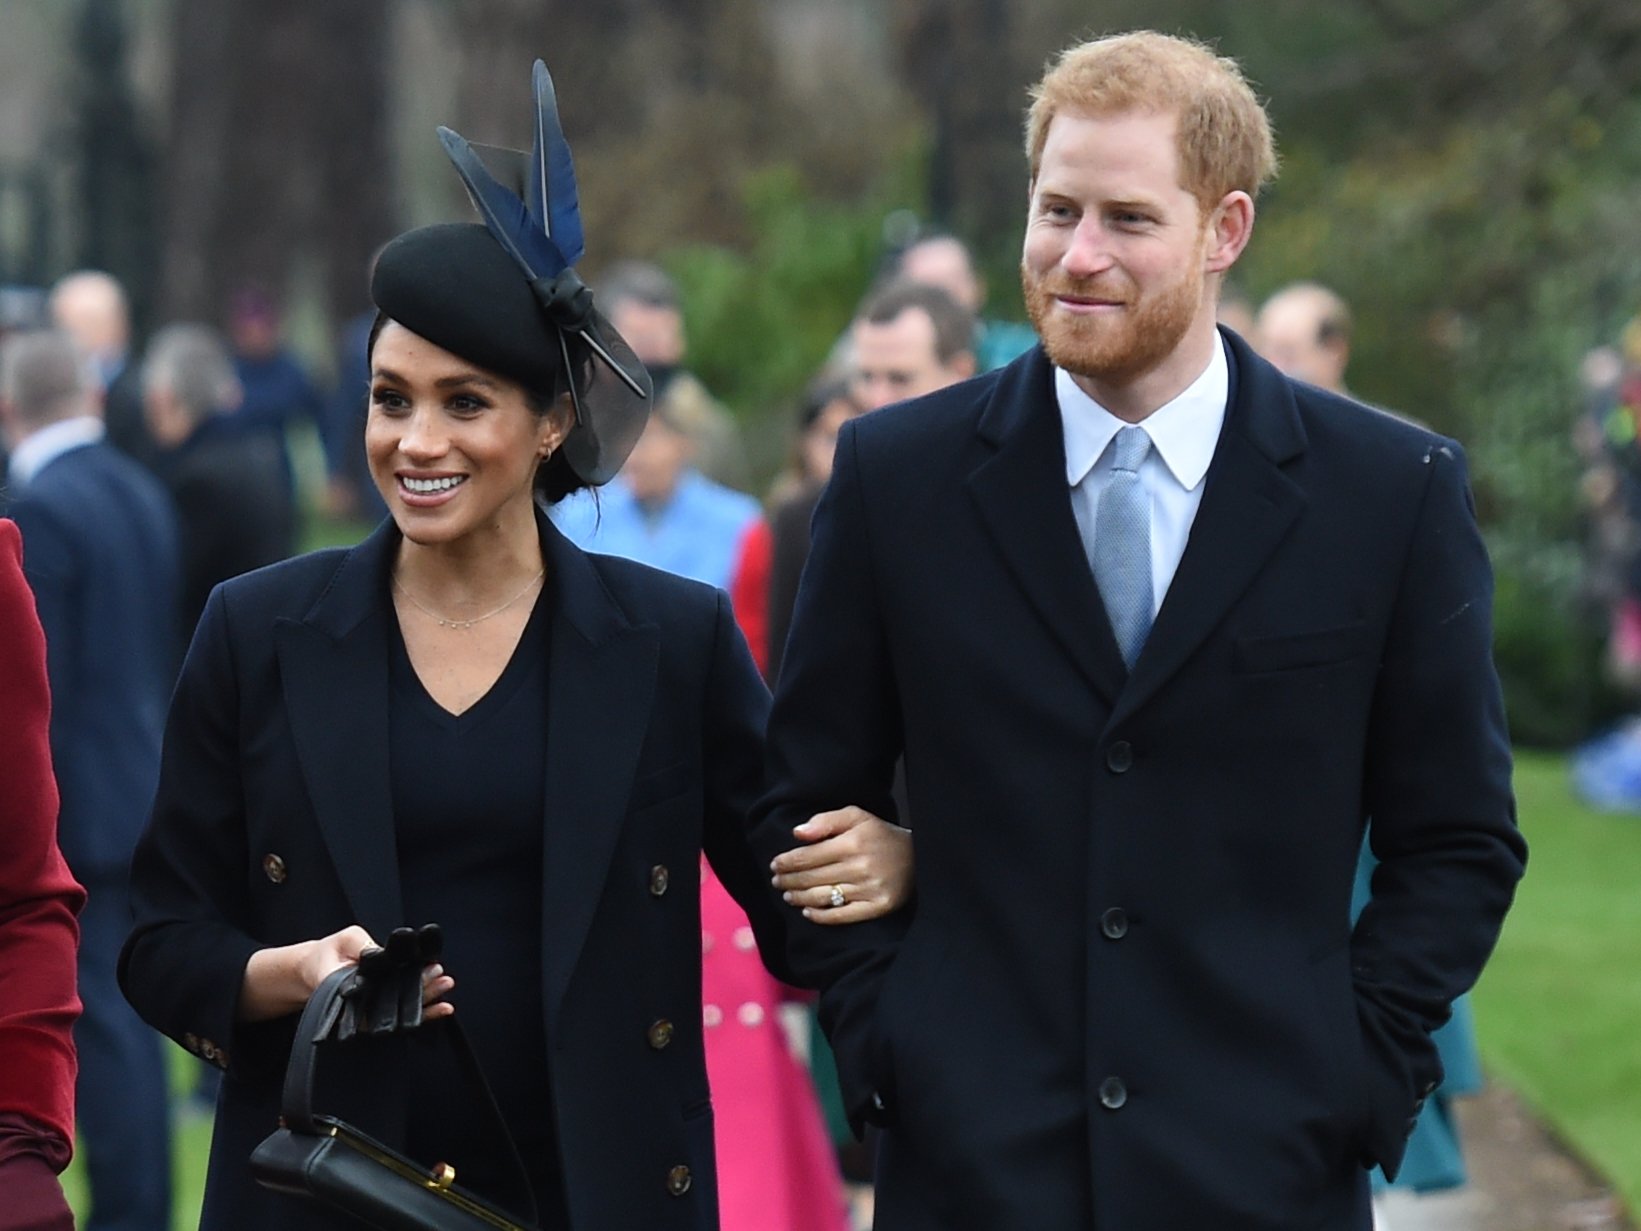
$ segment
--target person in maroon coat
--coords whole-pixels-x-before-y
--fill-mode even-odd
[[[72,1231],[74,1220],[55,1176],[71,1159],[76,1065],[71,1028],[81,1009],[75,986],[77,916],[85,893],[70,874],[55,841],[58,798],[48,743],[49,698],[43,633],[22,571],[20,534],[12,521],[0,519],[0,713],[7,716],[0,760],[0,898],[0,1030],[0,1184],[0,1231]]]

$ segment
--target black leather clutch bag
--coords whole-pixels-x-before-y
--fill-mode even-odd
[[[435,1025],[454,1045],[465,1072],[491,1114],[518,1179],[518,1195],[531,1213],[524,1219],[459,1186],[449,1164],[421,1165],[337,1118],[313,1112],[314,1075],[321,1042],[359,1031],[356,1007],[395,999],[393,988],[361,989],[373,979],[354,968],[342,968],[326,978],[312,996],[300,1019],[283,1087],[280,1127],[257,1147],[250,1157],[251,1173],[263,1186],[344,1212],[381,1231],[534,1231],[534,1204],[524,1169],[478,1062],[454,1018]],[[403,1018],[419,1022],[419,965],[416,969],[417,1007]],[[378,965],[377,982],[386,982]]]

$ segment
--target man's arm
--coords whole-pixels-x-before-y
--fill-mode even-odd
[[[769,791],[754,812],[755,844],[766,860],[798,844],[792,829],[815,814],[852,805],[893,820],[896,812],[891,793],[894,766],[902,750],[899,703],[894,685],[858,457],[858,424],[849,424],[839,437],[835,471],[815,514],[811,554],[801,582],[769,728],[768,745]],[[878,992],[911,919],[904,910],[878,920],[831,929],[796,918],[791,924],[788,951],[797,979],[822,989],[820,1016],[835,1051],[846,1106],[854,1123],[875,1116],[873,1100],[890,1075],[877,1071],[875,1019]]]
[[[1448,1019],[1450,1002],[1473,985],[1491,951],[1525,864],[1526,848],[1515,824],[1510,752],[1498,679],[1492,662],[1491,571],[1474,517],[1461,453],[1456,445],[1437,440],[1426,456],[1430,473],[1393,610],[1369,727],[1364,793],[1374,854],[1380,862],[1373,878],[1372,898],[1356,925],[1350,949],[1361,1023],[1374,1078],[1369,1150],[1390,1177],[1397,1173],[1414,1110],[1442,1077],[1429,1033]]]

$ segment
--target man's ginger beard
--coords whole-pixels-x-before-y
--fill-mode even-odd
[[[1074,375],[1125,385],[1158,367],[1178,346],[1201,307],[1206,277],[1200,258],[1206,253],[1207,233],[1201,235],[1198,254],[1178,283],[1153,291],[1142,301],[1135,302],[1136,288],[1127,277],[1116,270],[1102,278],[1076,279],[1056,268],[1039,278],[1022,259],[1021,276],[1026,309],[1051,361]],[[1115,317],[1078,316],[1056,310],[1055,299],[1061,295],[1106,299],[1126,305]]]

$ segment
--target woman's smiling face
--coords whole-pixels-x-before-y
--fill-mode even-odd
[[[364,444],[374,480],[405,538],[420,543],[451,543],[518,523],[533,524],[532,485],[538,464],[563,440],[571,418],[563,405],[539,415],[523,385],[477,367],[390,320],[379,330],[371,354],[371,392]]]

